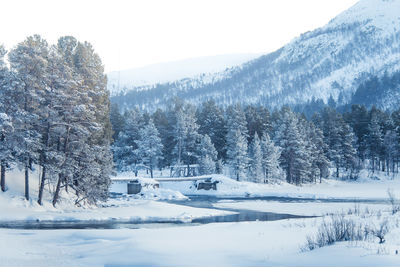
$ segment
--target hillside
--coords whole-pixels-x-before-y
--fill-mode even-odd
[[[240,65],[260,56],[260,54],[228,54],[226,55],[222,55],[203,57],[193,58],[177,61],[154,64],[143,67],[111,72],[107,74],[108,78],[108,87],[112,95],[114,95],[134,89],[135,87],[169,82],[186,78],[194,78],[202,74],[206,74],[210,76],[218,72],[224,71],[228,68]]]
[[[292,105],[304,104],[313,99],[321,99],[326,103],[331,96],[339,105],[351,103],[354,94],[358,88],[372,77],[390,76],[400,69],[400,12],[400,0],[362,0],[355,5],[332,20],[326,25],[313,31],[305,33],[280,49],[274,52],[260,57],[242,65],[211,76],[204,75],[194,78],[189,78],[167,83],[137,87],[126,93],[113,97],[112,101],[117,103],[126,108],[137,106],[147,109],[165,105],[170,97],[175,95],[194,103],[200,102],[212,98],[219,104],[227,105],[236,102],[262,104],[272,108],[287,104]],[[392,100],[389,108],[397,105]]]

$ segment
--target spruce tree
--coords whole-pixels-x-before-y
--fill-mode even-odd
[[[246,176],[246,171],[248,166],[249,160],[247,153],[248,146],[247,145],[247,140],[245,136],[241,132],[238,128],[234,133],[229,140],[231,145],[228,147],[227,156],[228,160],[227,161],[229,167],[238,182]]]
[[[201,136],[197,151],[199,167],[201,176],[202,175],[212,174],[216,173],[217,152],[212,142],[210,137],[208,135],[204,135],[202,136]]]
[[[371,166],[373,173],[378,166],[378,170],[379,168],[379,156],[382,148],[383,140],[383,135],[379,122],[378,116],[374,113],[372,113],[370,122],[368,125],[368,133],[367,137],[368,143],[368,151],[369,157],[371,161],[372,166]]]
[[[40,129],[39,129],[43,96],[46,92],[47,86],[47,60],[49,51],[47,42],[38,35],[28,37],[25,41],[18,44],[9,54],[10,67],[14,78],[13,83],[14,87],[13,94],[15,103],[17,104],[19,113],[15,114],[13,122],[16,140],[15,155],[17,156],[19,164],[24,168],[25,176],[25,198],[29,201],[29,173],[32,168],[32,164],[38,162],[40,151],[42,146]]]
[[[187,104],[177,111],[176,116],[176,123],[174,129],[175,143],[174,154],[176,157],[176,161],[178,164],[182,164],[188,165],[196,163],[197,158],[196,155],[196,145],[200,136],[199,137],[198,130],[199,127],[196,121],[195,110],[193,106]]]
[[[249,156],[250,158],[250,176],[252,181],[258,183],[262,182],[263,180],[263,164],[262,166],[263,160],[263,155],[260,143],[260,140],[258,136],[257,132],[256,132],[250,146]]]
[[[196,114],[199,127],[198,132],[203,135],[207,135],[210,137],[213,144],[215,148],[218,152],[218,159],[226,159],[226,139],[225,141],[226,133],[226,129],[224,116],[222,111],[216,104],[214,100],[208,100],[201,105],[198,109]]]
[[[274,142],[271,140],[268,134],[264,134],[262,137],[260,144],[261,144],[262,154],[262,159],[263,175],[264,179],[263,182],[266,183],[279,179],[280,172],[279,159],[281,154],[281,150],[279,147],[275,146]]]
[[[139,131],[139,138],[137,142],[138,150],[138,154],[141,158],[142,162],[149,168],[150,172],[151,178],[153,178],[153,171],[158,165],[158,163],[162,157],[162,150],[163,146],[161,142],[158,131],[154,124],[151,118],[147,125]]]
[[[6,65],[4,58],[7,52],[1,44],[0,46],[0,174],[0,187],[3,192],[6,190],[6,170],[8,165],[9,167],[14,159],[12,154],[13,150],[13,145],[12,141],[14,128],[12,124],[12,119],[11,115],[16,112],[15,103],[11,97],[11,77],[10,72]]]

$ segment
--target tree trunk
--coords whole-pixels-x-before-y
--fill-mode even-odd
[[[68,192],[68,186],[69,188],[68,184],[69,184],[68,178],[66,178],[64,179],[65,185],[65,190],[67,194]]]
[[[42,178],[40,183],[38,199],[38,204],[41,205],[42,205],[43,194],[46,177],[46,166],[47,162],[46,157],[46,150],[48,147],[49,140],[50,124],[51,123],[47,122],[47,126],[46,131],[43,136],[44,140],[44,149],[41,156],[42,161],[41,163],[43,168],[42,173]]]
[[[39,189],[38,202],[39,205],[42,205],[42,201],[44,188],[46,176],[46,168],[44,165],[42,172],[42,176]]]
[[[6,164],[4,160],[2,160],[1,163],[1,177],[0,179],[1,189],[4,193],[6,189],[5,186],[5,180],[6,168]]]
[[[27,159],[25,167],[25,196],[26,200],[29,200],[29,159]]]
[[[338,179],[339,177],[339,168],[337,165],[336,170],[336,175]]]
[[[150,170],[151,178],[153,178],[153,168],[154,167],[150,166]]]
[[[373,157],[372,159],[372,173],[374,173],[375,169],[375,161]]]
[[[54,194],[53,200],[52,202],[54,208],[58,200],[61,187],[61,185],[62,177],[60,173],[58,179],[58,180],[55,193]]]

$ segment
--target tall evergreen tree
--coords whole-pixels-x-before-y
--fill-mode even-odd
[[[259,183],[264,181],[263,177],[264,179],[263,170],[263,155],[259,138],[257,132],[255,132],[254,137],[250,146],[249,156],[250,158],[250,176],[253,182]]]
[[[309,172],[309,161],[305,143],[298,127],[298,120],[293,112],[287,108],[283,108],[280,112],[281,116],[275,127],[275,143],[282,149],[280,159],[280,163],[286,174],[286,179],[288,183],[300,184]]]
[[[12,115],[15,111],[15,104],[12,98],[10,98],[12,88],[11,87],[11,77],[10,72],[6,65],[4,58],[6,51],[2,45],[0,45],[0,174],[0,186],[3,193],[6,189],[6,170],[7,168],[13,160],[13,154],[12,156],[13,149],[12,138],[14,127],[13,129],[11,113]]]
[[[144,164],[148,166],[149,170],[150,170],[151,178],[153,178],[153,171],[158,165],[159,160],[162,158],[162,150],[163,146],[160,139],[158,131],[154,124],[152,120],[150,119],[149,123],[143,128],[139,132],[139,138],[137,142],[138,148],[138,154],[141,158]]]
[[[249,135],[248,142],[250,143],[253,139],[255,135],[256,132],[259,137],[266,133],[270,134],[271,130],[270,114],[267,108],[261,107],[256,107],[250,105],[246,107],[244,111],[246,119],[247,124],[247,128]]]
[[[382,149],[383,143],[383,134],[380,126],[378,117],[374,113],[371,115],[371,119],[370,122],[368,126],[368,133],[367,137],[368,143],[368,152],[372,165],[373,166],[371,166],[373,173],[378,166],[378,170],[379,168],[379,157]]]
[[[176,123],[174,128],[175,138],[176,145],[174,149],[174,153],[176,156],[176,162],[179,164],[184,164],[188,165],[196,163],[197,158],[196,155],[196,145],[198,141],[199,137],[198,130],[199,127],[196,121],[195,112],[195,108],[190,105],[185,105],[177,111],[176,116]]]
[[[173,116],[167,116],[167,112],[157,108],[156,112],[153,113],[152,118],[157,129],[160,135],[161,140],[163,145],[162,156],[162,160],[160,163],[161,168],[168,166],[170,166],[173,162],[172,152],[175,145],[173,133],[173,123],[168,119]]]
[[[140,129],[145,126],[145,122],[143,118],[142,113],[137,109],[133,109],[125,112],[124,115],[124,129],[120,132],[118,137],[113,146],[115,162],[118,170],[123,171],[134,171],[137,176],[137,167],[140,162],[140,157],[137,152],[138,152],[138,147],[137,142],[140,136]]]
[[[268,134],[264,134],[262,137],[261,141],[262,157],[262,162],[264,178],[264,183],[268,183],[272,181],[272,180],[276,180],[279,179],[280,172],[279,159],[281,154],[281,150],[279,147],[275,146],[274,142],[271,140]]]
[[[14,88],[13,92],[15,101],[19,107],[18,109],[19,113],[15,114],[13,123],[17,140],[18,146],[15,151],[20,164],[23,166],[25,173],[25,198],[29,201],[29,172],[32,168],[32,163],[37,163],[39,159],[39,152],[41,148],[41,134],[39,129],[42,101],[43,96],[46,92],[47,68],[47,60],[49,52],[47,42],[38,35],[33,35],[17,45],[9,54],[10,67],[14,78],[13,84]]]
[[[199,127],[198,132],[203,135],[207,135],[210,137],[213,144],[215,148],[218,152],[218,159],[226,159],[226,139],[225,141],[226,134],[226,130],[224,116],[222,110],[216,105],[214,100],[208,100],[201,105],[196,114]]]
[[[248,148],[247,143],[247,139],[245,135],[241,133],[240,127],[238,128],[228,140],[230,144],[227,151],[228,165],[236,178],[237,181],[239,181],[245,177],[248,166],[249,160],[247,153]]]
[[[119,134],[124,128],[124,122],[125,124],[124,117],[121,115],[118,104],[114,103],[112,105],[111,103],[110,116],[110,120],[112,125],[113,133],[112,137],[114,142],[117,138],[118,138]]]
[[[211,174],[215,174],[216,170],[217,152],[212,142],[210,137],[207,135],[202,135],[200,141],[197,153],[200,172],[201,175]]]

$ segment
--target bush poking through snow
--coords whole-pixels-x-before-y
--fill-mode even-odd
[[[400,204],[399,204],[397,199],[392,189],[388,189],[387,192],[390,204],[391,204],[392,208],[392,214],[396,214],[399,210],[400,212]]]
[[[347,214],[340,214],[332,215],[327,219],[324,218],[317,232],[314,236],[307,236],[307,240],[305,246],[301,248],[301,251],[307,251],[312,250],[333,244],[337,242],[348,241],[371,241],[375,242],[377,237],[379,240],[379,244],[385,243],[385,237],[392,228],[399,228],[398,220],[392,216],[380,219],[382,216],[380,210],[375,215],[371,214],[369,217],[367,213],[361,214],[357,214],[357,210],[355,207],[355,212],[351,212],[350,218],[346,218]]]
[[[365,227],[362,226],[362,224],[358,223],[353,219],[347,219],[342,215],[331,215],[329,221],[323,220],[322,224],[319,227],[317,233],[315,237],[307,236],[307,242],[303,250],[311,250],[322,247],[334,244],[335,242],[346,241],[361,241],[366,239],[368,234]]]
[[[389,229],[388,224],[388,220],[384,220],[377,226],[373,225],[371,228],[371,226],[366,228],[367,233],[379,238],[379,244],[383,244],[385,241],[385,235],[388,233]]]

